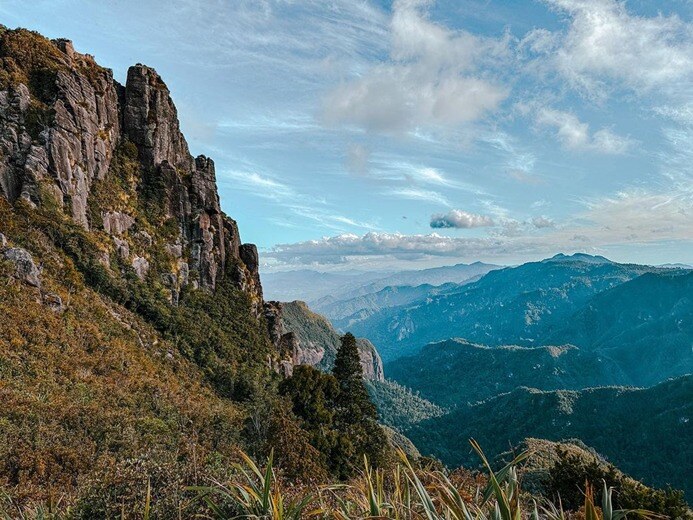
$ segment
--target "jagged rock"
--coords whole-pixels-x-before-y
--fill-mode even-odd
[[[103,226],[106,232],[112,235],[121,235],[130,229],[135,224],[135,219],[129,215],[125,213],[114,211],[104,212],[102,216]]]
[[[186,141],[180,131],[176,108],[170,97],[168,88],[154,69],[141,64],[129,67],[125,91],[125,104],[123,112],[123,124],[125,134],[138,148],[145,164],[149,166],[157,166],[165,161],[175,168],[191,171],[191,158]]]
[[[116,247],[116,251],[119,256],[122,260],[127,260],[130,255],[130,248],[129,244],[126,240],[120,239],[116,237],[113,237],[114,242]]]
[[[362,340],[367,342],[370,348],[359,348],[359,356],[365,378],[378,381],[385,381],[383,364],[379,354],[373,345],[367,340]]]
[[[340,335],[325,317],[311,311],[305,303],[300,301],[279,303],[275,302],[266,302],[265,307],[265,319],[268,324],[270,337],[275,345],[278,353],[284,357],[288,351],[294,365],[308,364],[328,371],[332,369],[335,356],[340,344]],[[371,342],[363,338],[357,338],[357,346],[363,371],[365,378],[382,381],[385,377],[381,358]]]
[[[140,280],[144,280],[149,271],[150,267],[149,263],[144,257],[135,256],[132,261],[132,266],[134,270]]]
[[[167,244],[166,243],[165,248],[168,254],[177,259],[181,258],[182,256],[183,251],[182,246],[181,244]]]
[[[98,66],[90,56],[77,53],[69,40],[47,40],[23,30],[0,33],[0,38],[28,38],[56,64],[49,83],[41,92],[33,91],[28,79],[34,73],[33,62],[20,64],[22,74],[11,76],[20,79],[0,89],[0,193],[11,202],[22,197],[36,206],[47,203],[71,215],[76,222],[88,228],[88,207],[95,179],[106,179],[116,146],[134,144],[144,180],[162,191],[154,195],[165,211],[165,218],[177,224],[178,237],[166,237],[172,247],[166,249],[172,256],[184,262],[186,271],[178,273],[181,287],[189,283],[206,291],[215,291],[220,277],[229,276],[235,286],[249,294],[256,316],[262,310],[262,291],[257,268],[257,250],[251,245],[242,246],[236,223],[221,211],[213,161],[205,156],[192,157],[179,125],[176,108],[165,84],[153,68],[138,64],[129,69],[125,87],[115,82],[111,71]],[[105,232],[118,237],[131,229],[134,216],[115,209],[101,208]],[[159,239],[139,231],[128,243],[116,241],[116,250],[121,258],[131,258],[130,245],[147,250]],[[15,67],[15,57],[4,54],[17,47],[0,45],[0,68]],[[137,259],[140,274],[146,270],[144,262]],[[29,119],[39,124],[26,125]]]
[[[195,172],[192,178],[192,191],[193,198],[192,202],[195,207],[202,209],[211,214],[217,214],[221,212],[215,173],[215,168],[213,160],[200,154],[195,160]]]
[[[253,244],[242,244],[239,249],[240,258],[248,272],[248,276],[245,281],[245,286],[243,289],[251,295],[251,298],[255,303],[262,302],[263,297],[259,271],[259,257],[257,247]]]
[[[180,259],[177,265],[178,271],[178,277],[181,287],[188,285],[189,281],[189,267],[188,263]]]
[[[40,277],[40,271],[34,262],[31,254],[25,249],[16,247],[4,249],[0,254],[7,260],[11,262],[15,265],[15,277],[28,285],[35,287],[40,288],[41,284]]]
[[[43,296],[43,301],[45,305],[55,312],[62,312],[64,309],[62,299],[58,294],[52,293],[45,293]]]
[[[6,247],[7,245],[7,240],[4,234],[0,233],[0,249],[2,249]]]
[[[75,57],[75,52],[73,44],[71,40],[60,38],[53,40],[53,41],[60,50],[67,55],[67,57],[72,61]]]
[[[267,324],[269,338],[272,344],[279,350],[280,343],[283,333],[283,326],[281,320],[281,315],[282,307],[280,302],[276,301],[269,301],[264,303],[263,312],[264,317]]]
[[[60,40],[53,44],[62,52],[52,55],[56,62],[55,77],[50,96],[44,92],[37,94],[32,93],[28,84],[20,83],[12,85],[0,95],[0,190],[11,202],[21,197],[36,205],[41,202],[38,187],[43,180],[52,181],[59,189],[53,190],[58,206],[69,200],[69,210],[75,221],[87,227],[87,201],[92,180],[103,178],[107,172],[119,133],[118,89],[110,70],[99,67],[87,57],[76,53],[69,42]],[[32,103],[38,94],[42,96],[41,103]]]
[[[300,340],[296,339],[295,343],[293,360],[295,365],[307,364],[313,366],[319,365],[325,355],[325,348],[322,346],[317,346],[311,349],[301,348]]]

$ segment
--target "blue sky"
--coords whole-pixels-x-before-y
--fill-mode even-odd
[[[693,262],[693,1],[591,0],[398,0],[394,2],[356,0],[154,1],[0,0],[0,21],[10,27],[23,26],[53,37],[71,38],[77,50],[92,54],[122,82],[128,66],[140,62],[155,67],[170,87],[192,154],[207,154],[215,159],[223,209],[239,222],[243,239],[259,245],[265,270],[311,267],[323,270],[414,268],[480,260],[509,264],[542,258],[559,252],[588,251],[618,260],[648,263]]]

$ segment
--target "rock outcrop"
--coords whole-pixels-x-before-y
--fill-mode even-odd
[[[324,317],[311,311],[304,302],[296,301],[287,303],[272,301],[264,303],[264,315],[268,325],[270,338],[278,348],[281,358],[293,366],[303,364],[314,366],[324,370],[331,370],[340,341],[340,335]],[[384,380],[383,364],[375,347],[366,339],[358,337],[357,342],[361,364],[365,378],[380,381]],[[279,372],[286,372],[286,368],[282,367]]]
[[[193,158],[180,128],[176,109],[166,85],[154,69],[140,64],[130,67],[124,87],[115,81],[111,70],[99,67],[91,56],[78,53],[68,40],[48,40],[35,33],[21,30],[0,30],[0,194],[12,202],[21,198],[36,206],[48,204],[57,207],[86,229],[94,228],[112,236],[112,257],[127,260],[141,278],[146,274],[151,258],[152,236],[147,243],[143,230],[132,233],[138,226],[138,216],[114,206],[101,211],[97,222],[90,212],[96,184],[112,175],[110,167],[118,148],[128,143],[135,146],[142,178],[138,180],[138,186],[161,186],[160,203],[166,208],[161,222],[174,222],[178,230],[172,241],[175,264],[174,272],[176,292],[189,283],[204,290],[214,291],[221,277],[229,275],[236,287],[249,295],[257,315],[263,307],[256,246],[241,243],[236,223],[221,211],[217,189],[214,162],[205,156]],[[133,244],[144,243],[133,260]]]
[[[30,286],[41,288],[40,271],[35,263],[31,254],[26,249],[16,247],[0,249],[0,257],[14,264],[15,268],[15,278],[25,283]]]

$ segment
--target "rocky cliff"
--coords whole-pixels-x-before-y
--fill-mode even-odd
[[[340,341],[340,335],[326,318],[310,310],[306,303],[300,301],[286,302],[272,302],[265,303],[265,314],[273,343],[278,345],[283,358],[282,369],[283,373],[290,373],[293,366],[303,364],[315,366],[323,370],[331,370]],[[384,381],[383,364],[377,351],[371,342],[364,338],[357,338],[357,345],[365,379]]]
[[[124,86],[115,81],[111,70],[98,66],[91,56],[77,53],[69,40],[48,40],[30,31],[2,29],[0,45],[0,193],[11,202],[22,199],[32,206],[54,205],[84,228],[101,232],[112,238],[104,249],[104,264],[114,255],[130,264],[140,278],[146,278],[155,256],[170,267],[162,274],[162,282],[171,289],[171,300],[175,303],[181,290],[191,286],[213,292],[221,276],[230,276],[237,287],[249,295],[258,314],[262,305],[262,291],[259,279],[256,246],[241,243],[236,223],[221,210],[216,184],[214,162],[205,156],[192,157],[180,128],[176,110],[166,85],[153,68],[138,64],[130,68]],[[124,188],[109,191],[109,197],[99,196],[105,186]]]

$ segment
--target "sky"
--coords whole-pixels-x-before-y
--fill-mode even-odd
[[[129,65],[142,62],[156,69],[170,88],[191,152],[214,158],[223,210],[238,221],[243,240],[259,245],[263,272],[310,267],[321,271],[407,269],[480,261],[513,264],[577,250],[636,263],[693,263],[693,2],[689,0],[394,0],[106,0],[0,0],[0,23],[73,40],[77,51],[92,54],[123,83]]]

